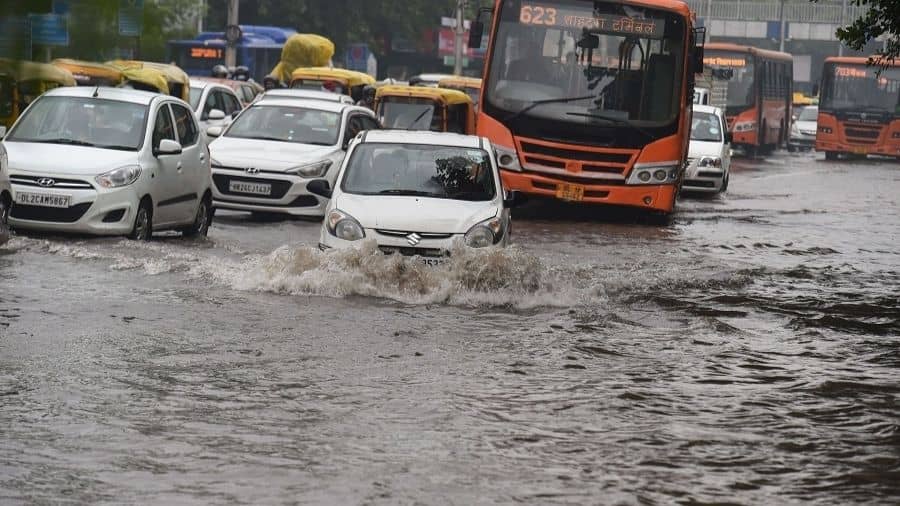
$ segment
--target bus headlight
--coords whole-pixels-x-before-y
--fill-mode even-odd
[[[627,185],[652,185],[669,184],[674,183],[678,175],[678,164],[636,164],[632,170],[626,182]]]
[[[818,131],[823,133],[826,134],[830,134],[834,131],[829,127],[819,126],[818,129]]]
[[[499,168],[512,171],[521,172],[522,169],[515,149],[498,146],[495,146],[495,151]]]
[[[747,132],[756,130],[756,121],[743,121],[735,123],[734,132]]]

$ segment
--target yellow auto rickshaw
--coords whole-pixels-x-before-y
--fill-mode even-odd
[[[475,134],[475,120],[474,103],[467,94],[457,90],[438,88],[388,85],[379,88],[376,93],[375,110],[384,128],[408,130],[429,130],[439,132],[451,132],[471,135]]]
[[[290,88],[314,89],[318,90],[322,89],[347,95],[352,97],[354,101],[359,101],[362,97],[363,88],[368,85],[374,86],[376,81],[373,77],[365,73],[351,70],[323,67],[308,67],[295,69],[291,75]]]
[[[115,87],[119,86],[125,82],[125,77],[122,71],[110,65],[100,63],[69,59],[55,59],[50,64],[68,71],[73,75],[77,85],[82,86],[102,86]]]
[[[145,89],[149,91],[155,91],[177,97],[187,102],[190,98],[190,78],[182,69],[174,65],[132,60],[115,60],[106,63],[122,71],[126,78],[126,86],[130,81],[132,86],[138,89]]]
[[[26,61],[0,59],[0,124],[9,128],[29,104],[36,98],[48,90],[62,86],[75,86],[76,82],[71,73],[65,70],[49,64]]]
[[[438,86],[439,88],[459,90],[466,93],[473,101],[477,109],[479,103],[481,87],[482,87],[482,79],[478,78],[459,76],[454,76],[440,80]]]

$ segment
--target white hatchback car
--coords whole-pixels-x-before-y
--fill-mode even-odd
[[[190,79],[190,103],[200,123],[201,133],[205,133],[210,126],[223,126],[242,110],[243,106],[236,93],[230,88],[224,85],[212,82]]]
[[[726,191],[729,183],[731,155],[731,134],[726,130],[724,117],[720,108],[704,105],[693,105],[692,124],[688,158],[688,164],[683,181],[682,190],[687,192],[720,193]]]
[[[810,150],[815,148],[817,131],[818,110],[818,106],[810,105],[802,108],[792,124],[789,138],[788,147],[788,151],[802,150]]]
[[[374,239],[382,252],[427,257],[445,257],[456,240],[474,248],[496,248],[508,245],[510,230],[510,207],[516,203],[518,193],[504,195],[494,151],[488,140],[480,137],[428,132],[376,131],[362,134],[353,144],[333,190],[324,179],[310,183],[310,190],[330,199],[320,236],[320,249],[348,248],[367,238]]]
[[[212,218],[211,179],[207,147],[202,138],[195,118],[187,103],[170,96],[129,89],[85,87],[66,87],[51,90],[35,100],[18,120],[3,141],[8,156],[13,202],[9,223],[14,228],[107,235],[127,235],[134,239],[148,240],[154,230],[177,229],[189,236],[206,234]]]
[[[214,187],[213,194],[216,208],[263,213],[275,213],[300,216],[324,216],[327,200],[307,191],[307,183],[313,179],[324,178],[333,184],[344,157],[349,141],[362,131],[380,128],[373,112],[368,109],[347,104],[308,100],[265,98],[251,105],[222,133],[220,128],[214,127],[207,132],[211,137],[220,136],[210,144]]]

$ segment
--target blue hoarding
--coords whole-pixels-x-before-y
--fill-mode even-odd
[[[31,39],[32,44],[45,45],[68,46],[69,40],[67,25],[67,16],[56,14],[33,14],[29,15]]]

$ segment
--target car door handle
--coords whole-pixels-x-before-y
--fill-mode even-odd
[[[206,156],[202,154],[199,156],[199,160],[202,164],[202,162],[205,162],[206,157],[204,157]]]
[[[181,171],[183,166],[182,162],[178,162],[176,166],[176,170]]]

